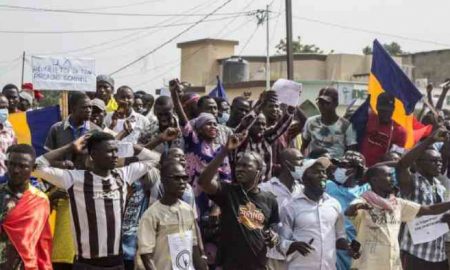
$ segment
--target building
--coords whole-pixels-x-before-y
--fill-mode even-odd
[[[234,51],[239,41],[214,39],[201,39],[176,44],[181,51],[181,70],[180,79],[190,83],[193,89],[201,94],[209,93],[216,85],[216,76],[218,75],[222,78],[228,97],[232,99],[237,96],[241,96],[245,92],[249,90],[252,94],[252,98],[256,99],[265,88],[265,74],[266,56],[236,56]],[[338,109],[342,115],[345,111],[348,105],[353,103],[356,98],[356,105],[365,100],[367,93],[367,83],[370,70],[372,57],[368,55],[344,54],[294,54],[294,79],[303,85],[302,101],[308,100],[314,103],[318,92],[323,87],[332,86],[338,89],[340,97],[340,105]],[[276,55],[270,57],[270,71],[271,85],[277,78],[287,78],[286,55]],[[228,76],[231,67],[232,74],[238,74],[234,78]],[[394,58],[398,63],[402,65],[402,58]]]
[[[413,67],[412,70],[412,78],[418,88],[424,93],[426,86],[431,82],[434,86],[433,97],[435,104],[442,91],[440,86],[446,79],[450,78],[449,69],[450,71],[450,49],[445,49],[443,50],[436,50],[402,55],[402,60],[405,65]],[[444,102],[444,108],[450,109],[450,96],[447,96]],[[421,102],[415,107],[417,108],[422,107]]]

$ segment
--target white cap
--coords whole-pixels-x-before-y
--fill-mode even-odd
[[[302,179],[304,174],[306,170],[318,163],[322,165],[326,168],[327,168],[331,165],[331,161],[327,158],[323,157],[320,157],[316,159],[304,159],[303,163],[301,167],[300,175],[300,179]]]

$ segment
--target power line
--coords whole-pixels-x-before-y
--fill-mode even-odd
[[[168,17],[187,16],[196,17],[205,16],[208,14],[183,14],[165,13],[167,14],[149,13],[146,14],[142,13],[121,13],[101,12],[97,12],[78,10],[57,9],[41,8],[29,7],[25,6],[7,5],[0,5],[0,8],[5,8],[17,10],[22,10],[32,12],[41,12],[62,13],[77,14],[88,15],[92,15],[115,16],[121,16],[144,17]],[[228,15],[232,15],[237,13],[217,13],[212,16]],[[245,12],[238,12],[242,14],[248,13],[244,11]]]
[[[227,5],[227,4],[231,2],[233,0],[227,0],[227,1],[199,20],[182,31],[168,40],[142,56],[137,58],[138,59],[134,60],[120,68],[111,73],[110,75],[112,75],[119,72],[140,61],[149,55],[155,52],[179,37],[193,28],[204,21],[210,16]]]
[[[166,74],[174,68],[180,65],[182,61],[186,61],[193,57],[196,54],[201,50],[206,47],[208,46],[206,44],[195,51],[186,56],[179,60],[172,61],[171,63],[175,63],[176,64],[172,65],[167,69],[160,73],[155,76],[151,77],[151,78],[137,84],[136,86],[139,87],[143,85],[145,85],[162,76]],[[222,38],[231,34],[235,32],[243,27],[251,21],[251,18],[249,18],[230,31],[225,34],[220,38]],[[221,30],[220,32],[215,35],[220,35],[223,31]],[[161,65],[156,67],[154,69],[162,67]],[[250,3],[253,2],[252,0]],[[168,64],[170,63],[165,63]]]
[[[450,47],[450,44],[443,43],[434,41],[414,38],[404,36],[395,34],[388,33],[372,30],[355,27],[342,25],[310,18],[299,16],[293,16],[293,18],[306,21],[320,24],[334,27],[342,29],[350,30],[360,32],[386,36],[406,40],[424,43],[432,44],[440,46]]]
[[[270,45],[272,45],[272,43],[275,38],[275,33],[278,27],[279,22],[279,18],[281,17],[283,3],[284,2],[280,0],[280,2],[278,10],[278,15],[276,19],[274,26],[273,24],[273,29],[271,34],[270,35]]]
[[[246,42],[243,46],[239,53],[239,57],[240,56],[249,43],[253,38],[259,28],[260,24],[258,24],[253,32],[249,37]]]
[[[20,31],[0,30],[0,33],[7,34],[72,34],[89,33],[112,32],[137,31],[135,30],[145,30],[157,28],[164,28],[180,26],[188,25],[198,23],[196,22],[187,22],[185,23],[180,23],[170,24],[155,26],[155,25],[139,27],[126,28],[106,29],[100,29],[82,30],[48,31]],[[201,21],[204,22],[210,22],[226,20],[227,19],[241,16],[245,16],[248,14],[241,14],[237,15],[231,16]]]
[[[152,0],[154,1],[144,0],[146,1],[134,2],[136,3],[130,3],[121,5],[107,6],[99,7],[87,8],[77,9],[73,9],[71,10],[82,11],[86,11],[99,10],[112,9],[128,7],[142,5],[164,1],[162,0]]]
[[[185,56],[181,60],[177,58],[154,67],[140,71],[140,73],[134,72],[122,75],[116,76],[114,77],[117,78],[123,78],[137,76],[142,76],[143,71],[144,72],[153,71],[166,66],[170,64],[174,64],[175,62],[175,65],[171,65],[169,71],[180,64],[183,60],[185,61],[189,59],[199,52],[199,51],[204,48],[208,46],[206,44],[195,51]],[[246,24],[251,21],[251,18],[246,19],[242,24],[240,24],[235,28],[225,34],[225,35],[229,35],[235,32],[240,29]],[[137,84],[137,86],[143,85],[151,81],[155,78],[161,76],[161,74],[154,77],[148,79],[143,82]],[[212,36],[218,36],[219,38],[223,31],[223,29],[216,34]],[[162,75],[167,73],[167,71],[165,71]],[[233,23],[234,21],[236,19],[233,19]],[[229,23],[227,26],[230,25]]]
[[[205,45],[200,48],[192,53],[179,60],[173,62],[178,62],[174,65],[171,65],[168,69],[159,74],[136,85],[138,87],[142,85],[145,85],[151,82],[155,79],[160,77],[166,74],[170,71],[173,70],[174,67],[179,66],[184,59],[184,61],[188,60],[194,56],[197,52],[206,47],[206,45]],[[222,38],[225,36],[229,35],[240,29],[243,27],[253,19],[249,17],[249,18],[235,28],[225,34]],[[216,35],[220,37],[220,36],[223,32],[229,25],[237,19],[232,19],[232,22],[228,23],[227,26],[217,33]],[[243,9],[248,9],[255,1],[256,0],[250,0]]]
[[[138,35],[142,33],[147,31],[143,31],[139,30],[132,33],[121,36],[119,38],[109,39],[105,41],[88,46],[70,50],[55,52],[39,53],[37,53],[42,55],[61,54],[65,54],[79,52],[102,46],[113,43],[117,41],[123,40],[133,36]],[[199,4],[189,9],[184,11],[185,13],[192,12],[197,10],[201,10],[203,9],[205,4],[209,4],[209,0],[206,0],[206,1]],[[168,18],[166,19],[161,21],[154,25],[158,26],[169,21],[172,21],[172,18]],[[139,39],[146,37],[153,34],[157,32],[158,31],[153,31],[149,33],[147,33],[143,36],[138,38]],[[174,21],[182,21],[184,17],[180,17]],[[123,45],[123,43],[119,43],[119,46]],[[111,49],[111,47],[108,48]],[[136,40],[138,39],[133,39]]]

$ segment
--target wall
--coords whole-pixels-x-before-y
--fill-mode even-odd
[[[433,51],[411,54],[403,56],[404,62],[414,66],[413,75],[413,79],[420,79],[427,78],[429,82],[431,82],[437,85],[445,81],[446,78],[450,78],[450,50],[439,50],[437,51]]]
[[[180,78],[182,81],[186,81],[190,83],[194,86],[204,86],[215,82],[216,75],[220,75],[220,68],[217,62],[217,59],[228,57],[234,54],[234,48],[237,42],[210,40],[208,39],[203,42],[179,43],[178,46],[181,50],[181,59]]]

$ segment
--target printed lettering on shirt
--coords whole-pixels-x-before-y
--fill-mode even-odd
[[[243,205],[239,206],[239,212],[238,221],[250,230],[261,229],[263,229],[264,225],[263,225],[265,217],[261,210],[257,208],[256,207],[252,202],[249,202],[245,205]]]
[[[370,134],[368,138],[369,143],[374,144],[379,146],[384,147],[389,143],[389,135],[385,133],[378,131],[375,132]]]
[[[93,200],[94,199],[106,199],[119,200],[120,198],[120,192],[117,190],[113,191],[109,191],[109,192],[100,191],[94,192]]]
[[[400,224],[401,222],[400,220],[395,217],[394,213],[389,212],[385,210],[375,209],[371,209],[370,211],[369,209],[369,214],[373,223],[378,225],[393,224]]]

